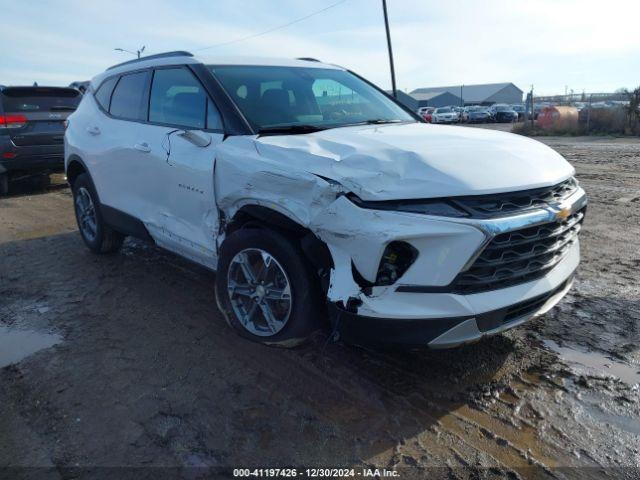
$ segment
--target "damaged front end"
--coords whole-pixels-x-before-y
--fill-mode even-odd
[[[526,282],[513,282],[484,290],[470,291],[457,290],[456,282],[492,240],[505,233],[555,225],[557,221],[555,208],[540,206],[532,210],[511,212],[504,218],[479,218],[460,206],[458,199],[376,200],[362,201],[353,190],[330,178],[295,166],[299,158],[264,154],[254,140],[246,138],[229,138],[216,160],[216,199],[223,223],[218,241],[220,245],[244,214],[264,224],[294,232],[321,279],[333,329],[347,342],[380,345],[396,344],[440,348],[471,342],[514,326],[552,307],[570,287],[570,279],[579,262],[579,246],[576,237],[563,246],[562,258],[553,259],[552,266],[541,275]],[[586,203],[585,191],[573,185],[563,202],[563,209],[578,216]],[[482,273],[482,268],[476,266],[473,274]],[[243,142],[253,142],[251,149]]]

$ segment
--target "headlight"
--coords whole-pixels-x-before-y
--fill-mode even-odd
[[[397,211],[447,217],[468,217],[469,214],[446,199],[428,200],[405,200],[383,201],[363,201],[353,193],[346,195],[353,203],[362,208],[378,210]]]

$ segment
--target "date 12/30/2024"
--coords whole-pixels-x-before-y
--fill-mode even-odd
[[[333,478],[399,478],[399,472],[395,470],[372,468],[355,469],[353,468],[310,468],[306,469],[286,468],[268,468],[246,469],[241,468],[232,470],[234,478]]]

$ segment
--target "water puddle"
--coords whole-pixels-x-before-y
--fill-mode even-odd
[[[0,368],[19,362],[30,355],[38,351],[52,346],[62,341],[59,335],[47,333],[40,333],[26,330],[12,329],[4,326],[0,326]]]
[[[631,385],[640,383],[640,366],[636,366],[630,365],[611,359],[600,353],[592,351],[587,352],[568,347],[562,347],[552,340],[544,340],[545,347],[555,352],[564,360],[578,371],[593,374],[600,376],[613,376]]]

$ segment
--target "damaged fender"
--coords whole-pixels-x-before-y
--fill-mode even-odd
[[[354,280],[351,268],[352,263],[365,280],[374,283],[384,249],[391,241],[400,240],[407,241],[419,251],[418,257],[399,282],[427,281],[434,285],[447,285],[484,240],[483,232],[472,226],[403,212],[379,211],[360,208],[345,197],[346,190],[338,183],[295,168],[287,169],[281,161],[271,160],[258,153],[257,149],[248,147],[247,142],[255,143],[253,138],[231,137],[220,146],[216,161],[215,187],[217,204],[226,219],[231,219],[245,205],[257,205],[272,209],[311,231],[326,244],[333,258],[334,267],[331,272],[328,301],[345,303],[351,298],[360,298],[365,296],[360,285]],[[372,295],[379,295],[389,287],[374,287]],[[218,240],[220,246],[225,236],[221,234]]]

